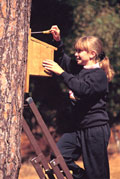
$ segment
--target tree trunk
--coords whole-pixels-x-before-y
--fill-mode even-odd
[[[30,18],[31,0],[0,0],[0,179],[17,179],[18,177],[19,169],[21,164],[20,149],[20,140],[22,124],[22,117],[24,97],[24,85],[25,81],[26,63],[27,59],[28,41],[28,35]]]

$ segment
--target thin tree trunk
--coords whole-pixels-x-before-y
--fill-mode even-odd
[[[0,0],[0,179],[17,179],[18,177],[19,169],[21,164],[20,149],[20,142],[22,118],[24,93],[25,74],[26,68],[28,41],[28,36],[31,4],[31,0]]]

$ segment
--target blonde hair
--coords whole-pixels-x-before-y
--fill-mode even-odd
[[[85,36],[83,37],[82,37],[78,39],[77,40],[75,44],[75,49],[78,50],[84,50],[88,52],[93,51],[95,51],[96,55],[94,60],[97,62],[99,62],[100,66],[105,72],[109,82],[110,81],[111,81],[114,75],[114,71],[110,64],[110,61],[108,57],[104,55],[106,54],[104,53],[103,49],[103,46],[102,41],[98,38],[94,36]]]

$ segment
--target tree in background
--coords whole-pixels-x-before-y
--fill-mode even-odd
[[[85,0],[84,2],[80,0],[77,4],[74,3],[74,10],[73,12],[74,22],[72,26],[71,31],[69,34],[69,40],[65,38],[66,46],[67,46],[66,50],[72,54],[74,53],[73,49],[74,45],[74,39],[76,39],[76,37],[87,35],[94,35],[99,37],[103,41],[104,45],[104,49],[106,53],[109,57],[116,74],[115,77],[110,85],[110,89],[108,107],[108,112],[110,116],[111,120],[111,124],[113,122],[120,120],[120,111],[119,113],[120,105],[120,77],[119,79],[120,73],[120,52],[119,48],[120,44],[120,38],[118,38],[120,35],[120,5],[119,1],[109,1]]]
[[[20,141],[22,122],[23,101],[24,93],[25,72],[26,70],[27,50],[28,32],[29,28],[30,14],[31,0],[0,0],[0,61],[1,59],[0,66],[0,179],[17,179],[19,171],[21,161],[20,152]]]
[[[120,120],[120,111],[119,113],[120,105],[119,101],[120,97],[120,69],[120,64],[119,60],[120,56],[120,52],[119,48],[120,40],[119,36],[120,30],[120,4],[119,0],[100,0],[102,1],[94,0],[49,0],[39,1],[33,0],[32,6],[31,17],[31,25],[32,31],[36,31],[49,29],[52,25],[57,24],[61,30],[61,35],[64,42],[65,48],[65,52],[73,58],[74,52],[74,43],[77,37],[84,35],[95,35],[99,37],[103,41],[105,49],[106,55],[108,55],[111,61],[116,73],[115,77],[110,85],[110,89],[108,105],[108,111],[110,118],[111,123],[113,123]],[[51,125],[56,117],[60,118],[57,126],[62,129],[67,126],[68,122],[66,119],[66,125],[65,124],[65,120],[66,116],[60,116],[65,113],[60,111],[58,116],[56,112],[62,109],[60,108],[66,109],[67,104],[69,107],[69,101],[66,86],[59,81],[55,83],[55,80],[51,79],[47,79],[41,78],[32,78],[31,82],[31,86],[30,93],[35,101],[44,119],[48,125]],[[33,36],[46,42],[51,43],[52,38],[51,35],[46,35],[38,34]],[[61,96],[65,96],[62,99]],[[70,109],[68,106],[68,112]]]

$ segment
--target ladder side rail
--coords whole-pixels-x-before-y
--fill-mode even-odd
[[[44,166],[44,160],[41,159],[43,159],[43,155],[40,154],[39,156],[35,157],[31,160],[32,164],[35,164],[33,165],[37,166],[38,170],[40,167],[42,168],[44,172],[42,173],[47,174],[45,175],[49,177],[49,179],[55,179],[54,175],[53,174],[53,170],[50,164],[48,162],[49,168],[50,169],[46,169],[41,166]],[[45,162],[46,162],[46,161],[45,160]],[[59,172],[60,172],[60,171],[59,170]]]
[[[70,178],[70,179],[73,179],[72,175],[69,170],[68,167],[66,167],[67,166],[65,162],[64,159],[61,154],[57,156],[58,157],[50,161],[50,164],[52,166],[52,168],[57,165],[60,165],[61,169],[63,170],[66,175],[66,176],[69,179],[69,176],[71,175],[72,178]],[[72,171],[71,172],[72,172]],[[70,174],[70,175],[69,174]]]
[[[44,134],[45,135],[48,142],[50,146],[56,157],[61,155],[60,165],[62,169],[66,175],[68,179],[73,179],[72,174],[70,173],[68,168],[60,152],[53,139],[45,123],[42,118],[42,117],[39,112],[32,98],[30,97],[25,101],[27,101],[30,107],[38,122],[38,123],[40,126]]]
[[[22,122],[23,128],[25,133],[27,136],[29,140],[32,145],[33,149],[34,148],[36,155],[39,155],[41,153],[41,149],[40,149],[38,144],[37,144],[36,140],[31,131],[27,123],[23,117]]]
[[[50,164],[52,168],[58,179],[64,179],[65,177],[64,176],[57,165],[54,165],[54,162],[50,162]]]
[[[27,123],[23,117],[23,128],[25,132],[33,147],[35,151],[35,153],[39,156],[34,158],[31,161],[31,162],[40,178],[42,179],[46,179],[45,175],[44,174],[43,170],[40,165],[40,163],[42,164],[46,173],[47,176],[48,174],[49,179],[54,179],[54,178],[53,174],[50,174],[51,170],[50,172],[51,169],[49,167],[47,161],[46,163],[46,159],[41,151],[41,150],[38,145],[35,138],[34,137]],[[64,177],[61,173],[59,168],[57,166],[52,168],[52,165],[51,167],[58,178],[63,179],[64,179]]]
[[[36,118],[38,123],[42,130],[48,142],[51,147],[51,148],[54,152],[57,157],[60,153],[51,135],[45,123],[42,118],[42,117],[39,112],[35,104],[32,99],[31,97],[29,102],[28,100],[28,102],[30,107],[33,113]]]
[[[46,179],[45,174],[44,176],[43,170],[40,166],[38,162],[37,164],[34,160],[34,157],[31,161],[31,162],[35,169],[37,173],[40,178],[41,179]]]
[[[27,123],[23,117],[23,128],[25,132],[33,147],[37,156],[41,156],[41,162],[45,169],[45,170],[49,170],[49,167],[45,157],[42,152],[40,148],[39,147],[39,146],[36,141],[36,140],[33,135],[30,129],[29,128],[28,124]]]

